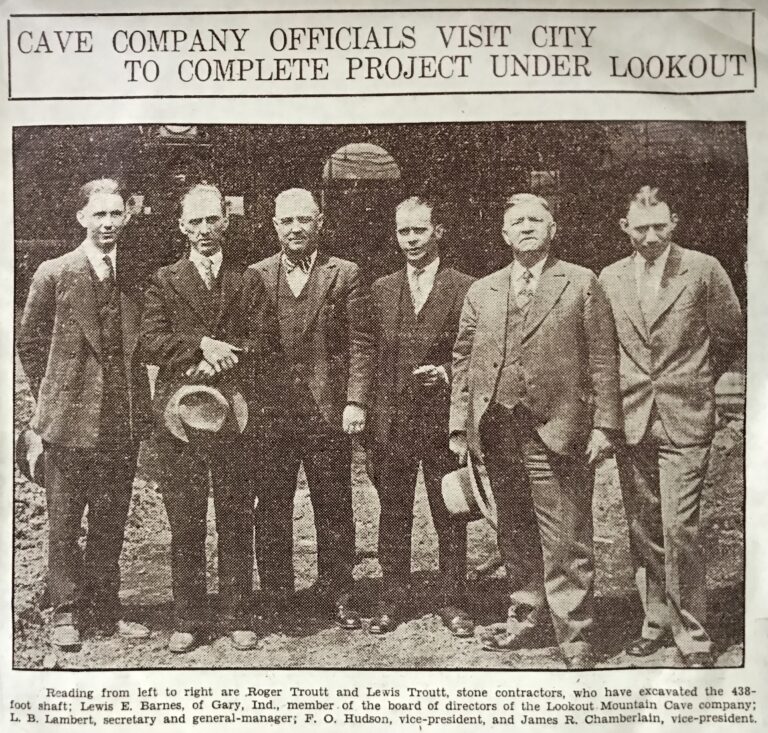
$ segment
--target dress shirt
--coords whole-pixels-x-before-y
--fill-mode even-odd
[[[99,280],[104,281],[110,277],[110,273],[108,267],[104,261],[105,256],[109,257],[112,265],[112,272],[116,276],[116,246],[114,246],[108,251],[103,250],[89,240],[85,240],[81,246]]]
[[[655,297],[659,292],[662,278],[668,257],[672,246],[668,245],[664,251],[654,261],[649,261],[638,252],[633,255],[635,276],[641,299],[643,297],[640,291],[645,277],[651,290],[651,294]]]
[[[290,261],[284,252],[281,255],[283,267],[285,272],[287,281],[295,297],[299,297],[305,286],[309,278],[317,256],[317,249],[310,254],[310,264],[306,272],[300,267],[294,267],[289,273],[288,266]]]
[[[414,306],[414,310],[417,315],[423,307],[433,288],[436,275],[441,258],[437,257],[424,268],[417,267],[408,262],[406,266],[407,277]]]
[[[189,257],[190,261],[194,264],[199,273],[202,280],[205,284],[207,278],[205,262],[208,259],[211,263],[211,272],[214,279],[217,278],[223,259],[223,253],[221,249],[211,256],[207,256],[201,255],[196,249],[191,248]]]
[[[511,269],[511,281],[515,296],[519,299],[521,292],[526,288],[525,273],[530,272],[532,277],[527,284],[527,288],[531,293],[535,293],[545,264],[547,260],[546,256],[529,268],[527,268],[515,259],[512,264]]]

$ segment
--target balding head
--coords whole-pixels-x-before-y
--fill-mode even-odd
[[[313,194],[307,190],[299,188],[293,188],[282,192],[275,198],[275,213],[273,222],[278,238],[287,257],[293,260],[301,259],[316,249],[323,220],[317,201]]]

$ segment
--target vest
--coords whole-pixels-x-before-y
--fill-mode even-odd
[[[414,349],[418,334],[422,324],[422,316],[428,307],[427,302],[416,316],[407,278],[400,291],[397,351],[394,367],[394,412],[392,426],[394,435],[398,436],[398,441],[418,453],[425,440],[434,439],[431,429],[426,428],[424,422],[425,412],[423,408],[423,400],[432,398],[416,388],[412,370],[419,366]],[[425,430],[430,434],[424,436]]]
[[[517,405],[524,402],[527,392],[525,380],[520,361],[522,339],[525,322],[525,312],[518,307],[514,290],[510,282],[507,310],[504,359],[497,384],[493,401],[511,410]]]
[[[287,280],[285,270],[281,264],[277,280],[276,302],[282,347],[289,363],[289,372],[283,406],[289,412],[306,414],[316,412],[317,408],[308,381],[310,369],[308,362],[311,357],[307,350],[308,340],[304,336],[308,315],[309,300],[308,295],[312,288],[317,287],[317,268],[313,266],[307,281],[298,298],[294,295]]]
[[[92,276],[100,326],[102,351],[103,389],[99,428],[98,447],[102,449],[116,449],[131,441],[130,410],[127,377],[124,356],[120,291],[112,279],[100,281],[93,270]]]

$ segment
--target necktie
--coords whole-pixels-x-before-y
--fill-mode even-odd
[[[311,254],[297,261],[293,261],[285,257],[285,268],[287,273],[289,274],[298,268],[305,274],[309,273],[311,268],[312,260]]]
[[[107,274],[103,281],[113,284],[115,283],[115,273],[111,258],[107,255],[104,255],[103,260],[105,267],[105,271]]]
[[[644,266],[639,285],[640,305],[643,316],[647,326],[649,324],[654,308],[656,295],[653,274],[653,267],[656,261],[648,260],[644,260]]]
[[[529,270],[525,269],[521,276],[521,280],[523,281],[523,285],[517,296],[518,307],[523,311],[527,310],[534,293],[531,283],[534,277],[533,273]]]
[[[412,272],[412,297],[415,313],[418,314],[422,308],[424,300],[423,285],[420,279],[425,272],[425,268],[415,268]]]
[[[213,264],[212,260],[207,257],[201,257],[202,273],[202,279],[207,289],[212,289],[214,283]]]

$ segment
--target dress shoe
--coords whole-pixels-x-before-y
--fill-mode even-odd
[[[168,648],[171,653],[178,654],[186,653],[191,651],[198,645],[200,640],[198,634],[187,632],[175,631],[171,636],[168,644]]]
[[[564,657],[566,666],[569,670],[583,670],[594,669],[596,664],[596,659],[592,649],[586,649],[573,655]]]
[[[255,632],[251,630],[233,630],[228,633],[228,637],[233,647],[238,650],[245,651],[256,649],[259,643],[259,638]]]
[[[465,638],[473,636],[475,627],[474,621],[467,612],[455,606],[447,606],[439,609],[438,613],[444,626],[455,636],[461,638]]]
[[[649,639],[644,637],[640,637],[632,641],[625,648],[626,655],[637,657],[644,657],[649,656],[667,645],[667,638],[663,636],[657,639]]]
[[[335,601],[333,619],[340,628],[347,630],[359,630],[362,626],[360,613],[350,605],[350,595],[344,594]]]
[[[81,647],[81,642],[79,630],[72,624],[62,624],[51,627],[51,644],[58,649],[65,651],[79,651]]]
[[[683,654],[683,660],[687,668],[710,668],[714,667],[715,661],[713,655],[709,652],[695,652],[688,654]]]
[[[398,626],[397,611],[395,606],[391,605],[380,605],[375,616],[372,619],[369,626],[369,633],[376,635],[382,635],[392,632]]]

